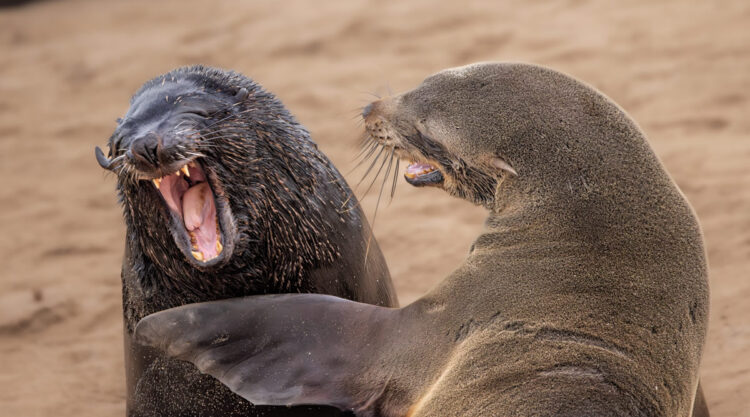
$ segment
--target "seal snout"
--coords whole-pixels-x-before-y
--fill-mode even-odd
[[[129,153],[131,163],[138,169],[142,171],[153,171],[159,169],[160,162],[165,161],[165,156],[163,151],[162,140],[161,136],[154,132],[148,132],[148,133],[133,140]]]
[[[392,149],[395,156],[410,161],[403,176],[409,184],[419,187],[424,186],[439,186],[443,184],[445,178],[438,165],[433,161],[428,161],[429,157],[420,149],[410,142],[407,135],[400,132],[391,121],[396,107],[392,99],[382,99],[369,104],[362,110],[362,116],[365,122],[365,127],[370,138],[384,148]]]
[[[140,183],[151,183],[159,195],[166,209],[168,223],[177,245],[190,261],[200,266],[217,263],[224,251],[226,239],[222,232],[220,217],[226,217],[226,209],[219,206],[216,201],[215,187],[221,188],[216,177],[212,183],[208,177],[207,159],[192,149],[190,137],[182,134],[191,131],[189,127],[179,129],[186,119],[182,118],[168,119],[160,119],[160,126],[153,126],[140,130],[125,130],[121,135],[124,160]],[[149,192],[146,188],[138,187],[139,192]],[[101,159],[98,152],[96,158]]]
[[[373,123],[380,119],[389,119],[394,114],[396,106],[392,99],[385,98],[387,99],[382,99],[372,102],[363,108],[362,112],[362,116],[366,123]]]
[[[134,135],[125,153],[128,163],[144,177],[159,177],[178,170],[186,165],[185,156],[192,148],[174,133],[167,133],[151,130],[139,135]]]
[[[200,266],[216,263],[224,251],[225,242],[222,233],[220,218],[222,208],[217,204],[214,187],[219,187],[218,178],[210,184],[206,157],[195,150],[196,143],[192,134],[196,130],[193,115],[167,113],[156,118],[145,126],[134,128],[127,126],[120,131],[121,142],[125,160],[141,183],[151,183],[161,197],[168,214],[167,218],[176,243],[188,259]],[[138,188],[144,192],[149,192],[143,188]]]

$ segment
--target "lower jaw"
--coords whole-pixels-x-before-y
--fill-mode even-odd
[[[200,236],[193,238],[184,223],[184,219],[178,214],[167,208],[169,220],[169,229],[176,246],[185,258],[186,263],[198,268],[213,267],[224,263],[233,253],[237,227],[231,212],[226,202],[215,198],[216,209],[215,224],[215,236],[208,237],[204,234],[201,238],[209,239],[199,246],[196,241]],[[215,251],[208,251],[209,240],[211,245],[215,245]],[[194,231],[198,234],[198,228]]]
[[[177,246],[185,257],[187,262],[197,267],[204,267],[213,266],[222,262],[227,254],[227,244],[223,232],[220,236],[216,242],[217,246],[216,253],[206,255],[194,245],[189,232],[185,229],[179,230],[175,232],[173,224],[171,232]]]
[[[192,258],[200,262],[209,262],[220,257],[223,251],[223,245],[220,237],[216,240],[215,245],[215,252],[207,251],[204,255],[204,253],[196,244],[197,237],[191,231],[188,234],[190,238],[191,246],[191,254]],[[217,226],[217,235],[221,235],[218,227]]]
[[[442,188],[443,183],[442,182],[438,183],[427,183],[413,182],[407,181],[408,183],[414,187],[423,188],[429,187],[433,187]]]
[[[418,187],[426,187],[430,186],[435,187],[439,187],[443,185],[444,181],[444,177],[440,172],[436,170],[426,174],[415,176],[404,175],[406,182],[413,186]]]

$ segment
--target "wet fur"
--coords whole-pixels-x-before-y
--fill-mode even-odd
[[[128,164],[117,165],[118,189],[127,230],[126,251],[122,271],[128,386],[128,415],[280,415],[339,415],[334,409],[255,409],[211,378],[200,374],[192,367],[131,343],[130,339],[136,323],[146,315],[183,304],[257,294],[296,292],[318,292],[385,306],[395,305],[395,299],[386,265],[376,243],[372,244],[365,260],[366,246],[370,240],[369,227],[348,186],[336,169],[311,140],[307,131],[298,123],[275,97],[247,78],[237,73],[198,66],[178,69],[147,82],[135,95],[132,102],[170,83],[183,83],[186,96],[193,92],[211,95],[215,108],[204,122],[185,128],[186,138],[174,159],[198,154],[210,177],[218,180],[221,188],[214,190],[218,206],[228,206],[233,218],[221,220],[233,242],[232,255],[226,262],[213,267],[199,268],[188,262],[167,226],[167,208],[151,181],[141,181]],[[128,135],[136,130],[139,120],[125,117],[110,140],[110,159],[127,153]],[[158,111],[169,111],[170,106],[178,107],[185,96],[159,98]]]

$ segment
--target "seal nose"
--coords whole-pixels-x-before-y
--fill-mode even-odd
[[[149,132],[133,141],[130,150],[137,168],[142,169],[152,169],[158,167],[159,161],[160,138],[154,132]]]
[[[362,112],[362,116],[365,122],[372,122],[379,118],[388,118],[392,116],[396,110],[398,103],[396,98],[387,98],[375,101],[365,106]]]
[[[371,103],[364,107],[364,108],[362,112],[362,116],[363,118],[367,118],[368,116],[372,111],[375,103]]]
[[[362,112],[362,116],[365,122],[368,123],[373,122],[379,115],[383,115],[384,108],[387,107],[381,99],[376,101],[372,102],[365,107]]]

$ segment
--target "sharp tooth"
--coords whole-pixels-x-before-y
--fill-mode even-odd
[[[154,184],[157,189],[160,189],[161,178],[157,178],[152,180]]]
[[[204,257],[201,251],[191,251],[192,256],[197,260],[202,262],[204,261]]]
[[[189,170],[187,165],[183,165],[180,169],[185,175],[186,177],[190,177],[190,175]]]
[[[221,253],[223,249],[223,246],[220,241],[217,240],[216,245],[217,253]]]
[[[175,172],[174,171],[173,175],[179,176],[181,175],[181,171],[179,170]]]

